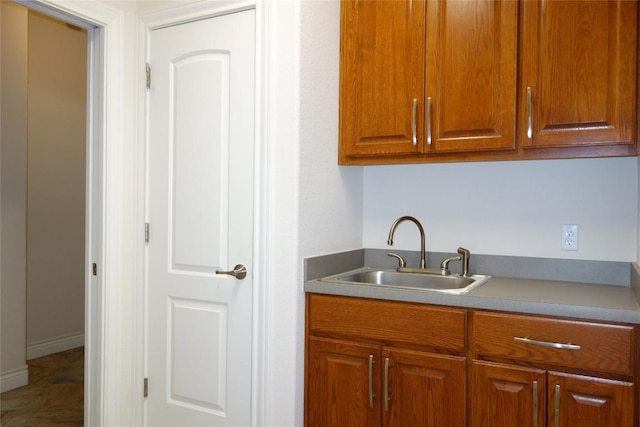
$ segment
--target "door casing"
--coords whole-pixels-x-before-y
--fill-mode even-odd
[[[124,76],[121,72],[123,50],[119,40],[124,28],[124,14],[96,2],[79,2],[71,0],[15,0],[18,4],[88,30],[89,47],[87,140],[85,251],[85,425],[119,425],[122,389],[119,372],[121,365],[120,341],[122,302],[120,290],[125,274],[123,265],[124,251],[123,173],[126,169],[122,154],[128,141],[124,138],[122,121]],[[97,275],[93,275],[92,263],[97,264]]]

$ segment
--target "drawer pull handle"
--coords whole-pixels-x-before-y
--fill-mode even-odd
[[[539,404],[538,399],[538,382],[534,380],[532,385],[533,391],[533,427],[537,427],[539,426],[538,421],[538,408]]]
[[[580,350],[582,346],[578,345],[569,343],[558,343],[542,341],[534,340],[526,338],[520,337],[514,337],[514,341],[517,342],[534,345],[559,349],[574,350]]]
[[[390,360],[387,356],[387,358],[385,358],[384,373],[384,410],[387,411],[389,410],[389,370]]]
[[[560,425],[560,386],[558,383],[555,387],[555,413],[554,415],[555,427],[559,427]]]
[[[431,121],[432,109],[432,98],[428,96],[427,101],[427,110],[426,114],[427,118],[427,144],[430,145],[432,144],[432,125]]]
[[[532,139],[533,134],[532,123],[532,89],[531,87],[527,87],[527,137],[528,139]]]
[[[417,98],[413,98],[412,120],[412,142],[413,146],[417,146],[417,120],[418,102]]]
[[[373,371],[374,357],[371,353],[371,355],[369,355],[368,365],[369,393],[369,404],[372,409],[374,405],[373,382]]]

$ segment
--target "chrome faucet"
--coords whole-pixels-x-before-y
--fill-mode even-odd
[[[396,228],[400,223],[408,220],[414,222],[417,226],[419,230],[420,234],[421,241],[420,258],[420,269],[426,269],[425,235],[423,227],[419,221],[415,218],[411,216],[402,216],[395,221],[392,225],[390,229],[387,244],[392,247],[393,243],[393,238]]]

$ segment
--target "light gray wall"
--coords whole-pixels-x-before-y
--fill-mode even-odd
[[[305,1],[301,4],[300,65],[300,181],[299,185],[300,201],[300,239],[301,251],[304,256],[361,248],[362,243],[363,185],[363,167],[342,167],[337,165],[338,153],[337,139],[338,135],[339,56],[340,2]]]
[[[26,199],[27,135],[27,106],[26,102],[27,82],[27,16],[26,9],[7,2],[0,2],[1,76],[1,100],[0,125],[1,166],[0,239],[1,243],[0,282],[1,305],[0,310],[1,333],[0,338],[0,372],[3,377],[3,389],[5,375],[15,370],[26,369]]]
[[[458,246],[463,246],[478,254],[630,262],[637,261],[638,233],[638,161],[635,157],[439,164],[367,167],[365,171],[364,216],[364,247],[387,248],[386,241],[390,226],[397,217],[407,214],[417,217],[423,224],[427,237],[427,251],[454,252]],[[561,224],[579,224],[579,251],[561,251]],[[410,224],[399,227],[394,248],[415,250],[419,248],[417,232]]]
[[[340,1],[310,1],[300,1],[300,66],[299,180],[297,184],[299,197],[299,235],[300,255],[298,266],[302,267],[302,258],[310,256],[360,248],[362,244],[362,225],[363,169],[359,167],[341,167],[337,165],[339,54]],[[294,325],[296,370],[282,373],[292,377],[295,389],[297,416],[295,425],[302,425],[304,346],[304,300],[302,270],[291,288],[292,296],[295,300],[298,315]],[[274,312],[280,308],[273,307]]]

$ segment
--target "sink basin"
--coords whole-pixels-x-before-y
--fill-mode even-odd
[[[474,275],[465,277],[457,275],[444,276],[433,274],[398,272],[394,270],[368,269],[351,272],[329,277],[321,280],[373,285],[376,286],[422,290],[444,293],[455,294],[463,294],[487,282],[490,276],[480,275]]]

